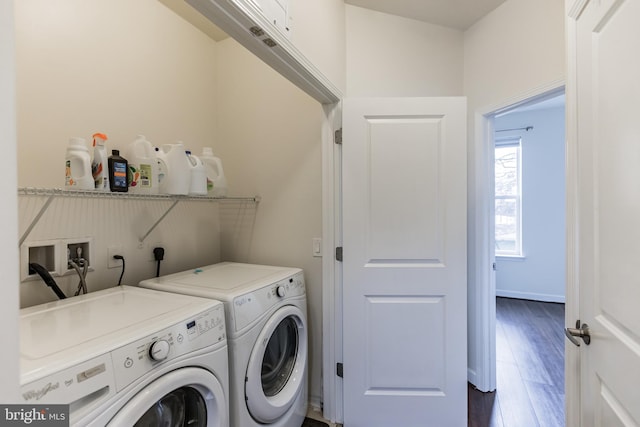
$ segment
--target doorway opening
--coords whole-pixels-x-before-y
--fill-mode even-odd
[[[490,130],[487,134],[488,170],[492,180],[486,195],[489,209],[489,258],[493,265],[489,286],[495,301],[495,312],[491,307],[488,314],[492,319],[487,339],[495,351],[488,362],[496,377],[494,392],[479,396],[470,390],[470,425],[504,425],[536,425],[542,421],[545,425],[564,426],[564,319],[566,251],[565,246],[565,125],[564,88],[558,88],[485,115]],[[473,424],[471,418],[476,408],[481,408]]]

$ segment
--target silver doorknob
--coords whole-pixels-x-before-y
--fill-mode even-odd
[[[570,341],[576,346],[580,346],[580,342],[575,337],[582,338],[582,339],[586,345],[590,345],[590,334],[588,325],[585,323],[581,325],[580,320],[576,320],[576,328],[565,328],[565,334]]]

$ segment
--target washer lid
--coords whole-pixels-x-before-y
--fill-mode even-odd
[[[44,370],[51,371],[64,368],[107,352],[133,341],[157,332],[178,322],[189,320],[196,315],[221,304],[221,302],[183,295],[178,295],[134,287],[122,286],[37,306],[22,309],[20,313],[20,340],[21,374],[34,374],[33,370]]]
[[[235,296],[267,286],[296,274],[302,270],[296,268],[282,267],[228,262],[224,262],[176,273],[158,278],[141,281],[139,286],[177,292],[229,301]]]

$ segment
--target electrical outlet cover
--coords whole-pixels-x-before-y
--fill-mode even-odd
[[[124,257],[125,255],[123,251],[123,247],[121,246],[110,246],[108,249],[108,258],[107,267],[110,268],[120,268],[122,265],[122,260],[116,259],[113,258],[114,255],[120,255]]]

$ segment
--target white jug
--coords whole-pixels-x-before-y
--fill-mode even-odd
[[[202,154],[200,157],[205,166],[207,179],[207,187],[209,195],[216,197],[225,197],[227,194],[227,184],[223,169],[221,160],[215,156],[211,147],[204,147]]]
[[[70,139],[66,152],[65,163],[65,187],[80,190],[92,190],[95,188],[93,176],[91,170],[91,160],[88,148],[87,148],[85,139],[76,137]]]
[[[162,145],[161,149],[157,150],[157,156],[160,169],[164,171],[164,176],[160,183],[160,193],[176,195],[188,195],[190,188],[191,177],[190,164],[182,142],[178,142],[174,144],[166,144]]]
[[[159,194],[158,162],[155,150],[150,142],[142,135],[138,135],[136,139],[127,148],[124,153],[124,157],[128,160],[129,172],[129,192],[136,194]]]
[[[201,159],[187,151],[187,157],[190,163],[191,172],[190,195],[207,195],[207,179],[205,167]]]

